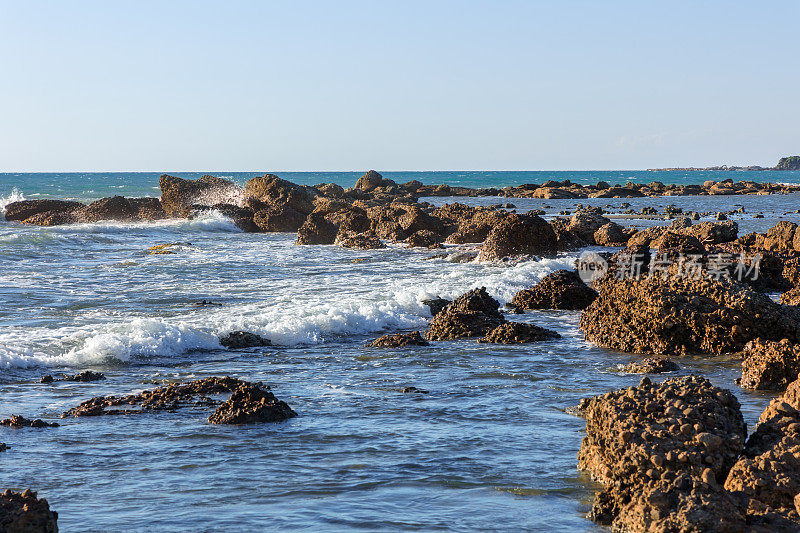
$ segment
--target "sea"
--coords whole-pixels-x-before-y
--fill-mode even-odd
[[[569,411],[582,398],[637,384],[642,376],[620,374],[620,366],[638,357],[599,348],[585,341],[578,327],[579,311],[533,311],[509,317],[559,331],[562,339],[518,346],[479,344],[474,339],[433,343],[428,348],[372,349],[364,344],[385,333],[425,329],[431,315],[423,300],[436,297],[452,298],[479,286],[503,303],[557,269],[572,268],[577,253],[505,263],[459,262],[455,245],[441,252],[390,245],[384,250],[356,251],[333,246],[296,246],[294,233],[248,234],[216,211],[194,219],[139,223],[106,222],[44,228],[0,221],[0,419],[15,414],[61,423],[58,428],[0,428],[0,440],[10,447],[0,454],[0,489],[34,489],[58,512],[61,531],[383,531],[412,530],[605,531],[585,518],[598,487],[575,467],[586,422]],[[141,391],[163,383],[224,375],[264,382],[299,414],[286,422],[245,426],[220,426],[207,423],[208,408],[193,408],[136,415],[59,419],[60,413],[94,396]],[[437,205],[455,201],[475,205],[513,202],[518,212],[542,208],[547,219],[582,205],[596,205],[621,216],[626,208],[677,206],[712,220],[715,212],[736,210],[741,233],[765,230],[780,220],[800,221],[800,194],[759,196],[705,196],[623,199],[557,200],[489,198],[428,198]],[[497,187],[568,179],[574,183],[693,183],[727,179],[800,184],[800,172],[709,171],[453,172],[382,172],[392,180],[474,187]],[[0,210],[20,199],[63,198],[88,202],[105,196],[159,196],[158,173],[0,173]],[[736,393],[751,430],[770,397],[735,386],[741,364],[734,356],[698,357],[678,357],[679,375],[697,373]],[[329,181],[351,187],[362,172],[271,172],[306,186]],[[276,346],[241,350],[224,350],[218,336],[243,329],[270,338]],[[104,381],[38,383],[44,374],[74,373],[86,369],[104,372]],[[210,173],[242,184],[258,172],[166,172],[187,179]],[[669,221],[635,216],[617,221],[642,227]],[[174,243],[171,255],[148,255],[150,246]],[[399,392],[405,387],[424,389],[428,394]],[[204,299],[220,306],[197,306]]]

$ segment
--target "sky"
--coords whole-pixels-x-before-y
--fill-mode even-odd
[[[781,156],[800,153],[800,31],[800,1],[741,2],[681,1],[660,2],[404,0],[338,1],[82,1],[0,0],[0,171],[195,171],[434,170],[589,170],[740,164],[774,165]]]

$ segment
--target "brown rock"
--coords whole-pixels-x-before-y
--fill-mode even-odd
[[[253,221],[260,231],[265,232],[293,232],[298,231],[305,221],[307,215],[301,213],[287,206],[269,205],[267,207],[260,209],[254,213]]]
[[[623,367],[621,371],[625,373],[636,374],[656,374],[675,371],[679,370],[679,366],[671,360],[663,358],[652,357],[629,363]]]
[[[79,202],[58,200],[42,199],[44,200],[26,200],[10,203],[6,205],[5,217],[7,221],[23,221],[37,215],[48,212],[58,213],[64,215],[85,206]]]
[[[264,204],[285,208],[289,208],[304,215],[310,214],[314,209],[313,196],[307,188],[301,186],[282,179],[272,173],[250,179],[245,185],[244,193],[248,197]]]
[[[528,343],[561,338],[561,335],[556,332],[531,324],[512,322],[506,322],[487,333],[487,334],[477,342],[486,343],[513,344]]]
[[[593,234],[594,243],[600,246],[622,246],[626,244],[630,236],[628,233],[626,233],[620,225],[613,222],[608,222],[596,230]]]
[[[435,315],[431,321],[429,330],[424,337],[429,340],[449,340],[463,338],[484,336],[506,321],[499,311],[499,303],[488,294],[485,288],[472,290],[459,297],[441,311]]]
[[[530,255],[555,255],[557,247],[557,237],[551,226],[537,215],[526,215],[510,214],[505,220],[492,229],[481,248],[479,256],[479,261],[488,261],[499,260],[509,256]]]
[[[366,250],[373,249],[379,249],[386,248],[386,246],[375,234],[370,231],[362,233],[344,232],[340,230],[334,243],[345,248],[349,248]]]
[[[197,180],[187,180],[163,174],[160,178],[159,183],[162,194],[161,203],[165,213],[170,217],[183,217],[187,216],[190,206],[196,205],[209,206],[217,204],[223,204],[238,205],[243,197],[243,191],[239,186],[228,180],[211,176],[204,176]]]
[[[272,346],[271,341],[259,335],[250,332],[242,331],[234,331],[220,338],[220,344],[229,349],[242,349],[254,347]]]
[[[391,334],[382,336],[365,346],[369,347],[388,348],[393,348],[411,346],[427,346],[430,344],[424,339],[423,339],[419,331],[409,333]]]
[[[785,339],[779,342],[756,339],[747,344],[744,348],[744,359],[742,363],[742,375],[740,384],[743,388],[761,390],[784,390],[791,382],[795,381],[800,373],[800,346],[792,343]]]
[[[217,409],[207,420],[212,424],[246,424],[282,421],[297,415],[286,403],[278,399],[270,392],[269,387],[265,387],[260,383],[243,383],[236,388],[228,400],[221,404]]]
[[[58,533],[57,523],[58,513],[50,510],[47,500],[43,498],[37,499],[37,493],[28,489],[21,493],[16,492],[6,489],[0,496],[0,531],[7,533]]]
[[[20,415],[13,415],[8,419],[0,420],[0,426],[6,426],[15,428],[28,427],[36,428],[59,427],[59,423],[49,423],[40,419],[28,419]]]
[[[576,272],[565,270],[558,270],[544,277],[537,285],[530,289],[525,289],[517,293],[511,301],[512,306],[523,309],[559,309],[576,310],[586,308],[597,296],[597,292],[583,282]]]
[[[331,222],[321,213],[314,212],[309,215],[301,227],[298,232],[298,237],[295,244],[302,245],[317,245],[334,244],[338,233],[339,229],[335,224]]]

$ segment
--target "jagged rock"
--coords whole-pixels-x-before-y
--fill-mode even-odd
[[[27,489],[21,493],[6,489],[0,496],[0,530],[4,533],[58,533],[57,523],[58,513],[50,510],[47,500],[43,498],[37,499],[37,493]]]
[[[512,306],[524,309],[556,309],[577,310],[586,308],[597,296],[597,292],[583,282],[576,272],[565,270],[558,270],[546,276],[532,288],[519,291],[510,302]]]
[[[424,339],[423,339],[419,331],[417,331],[410,333],[405,333],[385,335],[366,345],[367,347],[392,348],[410,346],[427,346],[430,344]]]
[[[796,231],[798,227],[797,224],[787,221],[779,221],[776,225],[768,229],[759,247],[766,250],[777,251],[800,250],[800,234]]]
[[[298,415],[286,403],[278,399],[270,392],[269,387],[264,386],[260,383],[242,383],[234,390],[229,399],[222,403],[208,419],[211,424],[246,424],[283,421]]]
[[[41,200],[24,200],[10,203],[5,206],[5,219],[8,221],[23,221],[37,215],[52,211],[52,217],[57,213],[65,215],[85,206],[79,202],[58,200],[43,199]]]
[[[493,227],[481,248],[479,256],[479,261],[488,261],[499,260],[505,257],[523,255],[555,255],[557,247],[557,238],[553,229],[546,221],[535,215],[528,215],[510,214],[498,225]]]
[[[197,205],[209,206],[219,204],[239,205],[243,198],[242,188],[230,181],[212,176],[204,176],[197,180],[187,180],[163,174],[160,178],[159,183],[162,194],[161,203],[165,213],[170,217],[183,217],[187,215],[190,206]]]
[[[26,427],[38,428],[53,427],[58,427],[59,423],[49,423],[40,419],[28,419],[20,415],[13,415],[8,419],[0,420],[0,426],[5,426],[17,428]]]
[[[369,192],[382,184],[383,180],[383,176],[374,170],[370,170],[359,178],[355,185],[355,188],[365,192]]]
[[[282,179],[272,173],[250,179],[245,185],[244,192],[249,198],[254,199],[264,204],[285,208],[289,208],[304,215],[310,214],[314,209],[313,196],[306,188]]]
[[[85,207],[80,209],[75,212],[77,221],[91,223],[105,220],[122,221],[131,221],[136,219],[137,211],[127,198],[120,196],[112,196],[114,197],[105,198],[91,203]]]
[[[594,234],[602,227],[611,222],[609,219],[596,212],[584,209],[575,213],[571,218],[567,229],[576,234],[585,241],[591,244],[595,244]]]
[[[705,222],[682,229],[680,232],[686,235],[691,235],[697,238],[703,245],[707,246],[735,241],[738,235],[738,224],[734,221],[724,221],[722,222]]]
[[[729,280],[696,279],[677,275],[673,272],[664,279],[661,275],[619,279],[609,275],[593,283],[600,296],[581,314],[580,325],[587,339],[601,346],[621,351],[677,355],[686,353],[715,354],[740,351],[748,341],[760,337],[766,340],[800,340],[800,309],[777,304],[768,297]]]
[[[363,233],[343,232],[340,230],[334,243],[345,248],[350,248],[366,250],[373,249],[379,249],[386,248],[386,245],[373,233],[371,231]]]
[[[661,235],[650,243],[650,248],[656,248],[660,254],[667,253],[688,255],[705,254],[706,249],[697,237],[691,235],[687,235],[671,231],[664,231]]]
[[[432,249],[438,248],[442,248],[441,242],[442,238],[440,234],[435,233],[429,230],[419,230],[408,237],[405,242],[410,247],[420,247]]]
[[[596,230],[593,234],[594,243],[601,246],[622,246],[626,244],[631,235],[625,232],[621,226],[613,222],[608,222]]]
[[[477,342],[486,343],[513,344],[527,343],[561,338],[561,335],[556,332],[531,324],[512,322],[506,322],[487,333],[487,334]]]
[[[405,233],[410,235],[422,231],[429,231],[435,234],[441,234],[443,230],[443,225],[441,220],[416,207],[411,207],[400,217],[399,222],[400,226]]]
[[[635,374],[656,374],[675,371],[679,370],[679,366],[671,360],[663,358],[657,358],[647,358],[627,364],[620,370],[624,373]]]
[[[637,232],[630,237],[627,242],[627,247],[640,246],[650,246],[652,242],[658,238],[667,230],[663,227],[652,227]]]
[[[761,390],[784,390],[791,382],[795,381],[800,373],[800,346],[792,343],[785,339],[779,342],[756,339],[745,345],[743,353],[744,359],[742,363],[742,376],[739,383],[743,388]]]
[[[499,303],[488,294],[485,288],[472,290],[460,296],[441,311],[435,315],[431,321],[429,330],[424,337],[429,340],[449,340],[463,338],[483,336],[506,321],[499,311]]]
[[[315,245],[334,244],[339,230],[337,226],[325,218],[325,216],[321,213],[314,212],[309,215],[301,227],[298,232],[298,237],[295,244],[302,245]]]
[[[48,211],[34,215],[21,222],[24,224],[42,226],[55,226],[75,223],[77,220],[75,214],[77,210],[65,212],[59,211]]]
[[[690,376],[670,379],[656,385],[644,377],[639,386],[612,392],[582,402],[581,410],[587,420],[586,431],[578,456],[578,465],[606,488],[597,494],[590,517],[616,531],[740,531],[746,529],[745,511],[738,507],[736,499],[721,490],[720,486],[742,450],[747,429],[737,400],[729,391],[715,387],[703,378]]]
[[[307,216],[287,206],[269,205],[267,207],[257,210],[254,214],[253,221],[260,231],[265,232],[293,232],[298,231],[305,221]]]
[[[341,198],[344,196],[345,192],[344,188],[336,184],[331,183],[327,184],[322,184],[315,186],[315,189],[321,194],[326,197],[333,198]]]
[[[271,341],[259,335],[250,332],[242,331],[234,331],[220,338],[220,344],[225,347],[231,349],[242,349],[254,347],[272,346]]]
[[[569,219],[560,218],[556,218],[550,221],[550,224],[556,235],[557,240],[556,245],[558,251],[573,251],[590,245],[579,236],[568,229],[569,223]]]
[[[449,300],[441,298],[435,298],[433,299],[427,299],[422,301],[421,303],[429,307],[432,316],[436,316],[440,312],[452,302]]]
[[[127,198],[129,204],[133,210],[135,219],[142,221],[154,221],[166,218],[166,214],[159,198],[145,197],[141,197],[137,198]]]

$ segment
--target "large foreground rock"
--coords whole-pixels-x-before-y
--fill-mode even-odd
[[[314,210],[313,194],[306,188],[282,179],[272,174],[267,174],[263,176],[252,178],[245,184],[244,193],[250,200],[256,200],[264,206],[271,206],[283,209],[288,209],[306,216]]]
[[[744,531],[747,527],[747,517],[735,500],[719,488],[742,450],[746,435],[746,428],[738,402],[730,392],[713,386],[705,379],[692,376],[667,380],[660,384],[653,384],[645,377],[640,385],[602,395],[582,403],[581,409],[586,418],[586,434],[578,454],[578,466],[606,487],[596,496],[590,517],[616,531],[666,532],[671,531]]]
[[[30,490],[26,490],[20,493],[6,489],[0,496],[0,532],[7,533],[58,533],[57,523],[58,513],[51,510],[46,499],[37,499],[37,493]]]
[[[600,295],[581,315],[580,326],[587,340],[604,347],[620,351],[676,355],[681,354],[715,354],[741,351],[748,342],[756,338],[776,341],[786,338],[794,342],[800,340],[800,309],[777,304],[768,297],[729,280],[694,279],[682,276],[668,275],[665,280],[659,275],[617,280],[608,276],[594,283]]]
[[[487,293],[485,288],[472,290],[460,296],[433,317],[430,324],[430,329],[425,335],[428,340],[448,340],[483,336],[505,322],[505,318],[499,311],[499,303]]]
[[[558,270],[546,276],[533,287],[518,292],[512,300],[511,305],[523,309],[557,309],[574,310],[585,309],[597,296],[597,292],[586,285],[575,271],[563,270]]]
[[[511,214],[499,224],[493,227],[482,246],[479,256],[479,261],[490,261],[502,259],[506,257],[524,255],[554,255],[557,249],[558,239],[552,227],[537,215],[525,215]]]

